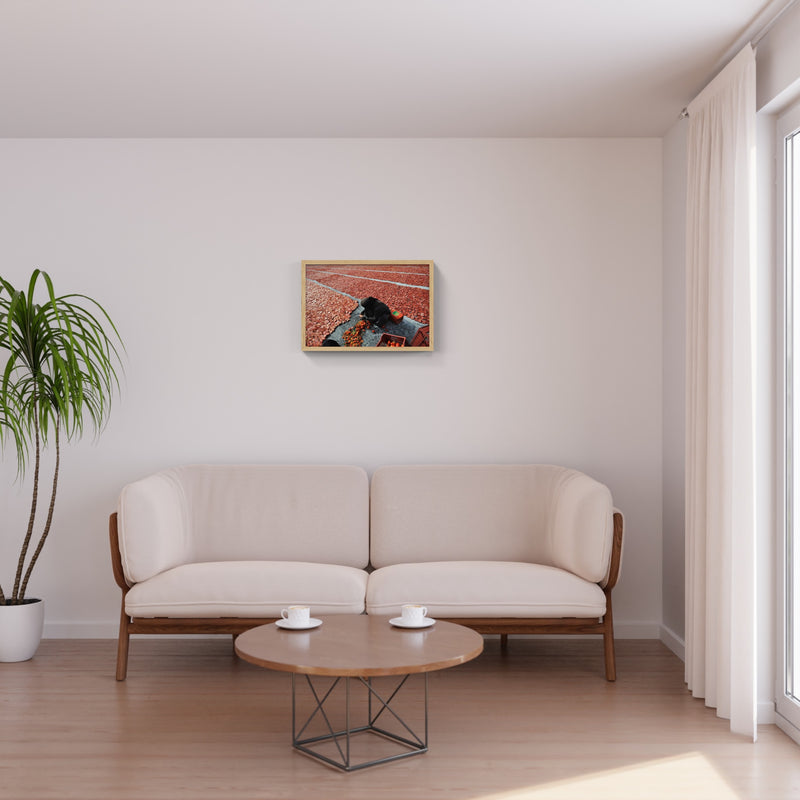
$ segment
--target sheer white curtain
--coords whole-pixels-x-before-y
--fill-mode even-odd
[[[754,261],[756,108],[754,51],[748,44],[689,106],[687,214],[686,533],[686,679],[690,690],[730,722],[734,732],[756,737],[756,636],[755,579],[756,547],[754,439]]]

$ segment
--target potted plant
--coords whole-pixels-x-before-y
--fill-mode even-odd
[[[25,290],[19,290],[0,275],[0,445],[5,449],[12,446],[16,453],[18,478],[23,478],[32,456],[33,479],[31,505],[12,584],[3,584],[4,576],[0,575],[0,661],[20,661],[32,658],[38,646],[43,626],[44,601],[26,597],[27,584],[51,529],[58,485],[62,441],[81,437],[87,424],[98,434],[105,425],[115,387],[118,391],[117,367],[122,367],[116,343],[122,344],[117,329],[102,306],[83,294],[56,295],[48,273],[35,269]],[[37,517],[42,449],[52,444],[54,451],[54,468],[46,516],[37,539],[35,535]]]

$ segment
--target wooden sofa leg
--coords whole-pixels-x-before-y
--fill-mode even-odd
[[[615,658],[613,632],[605,631],[604,636],[605,664],[605,670],[607,681],[616,681],[616,675]]]
[[[616,681],[616,675],[615,653],[614,638],[613,621],[610,596],[607,596],[607,607],[606,614],[604,618],[604,630],[603,637],[604,641],[605,671],[606,677],[608,681]]]
[[[124,603],[124,597],[121,615],[117,654],[116,681],[121,681],[126,680],[130,634],[128,626],[129,620],[125,612]]]
[[[500,644],[501,652],[505,653],[508,649],[508,634],[500,634]]]

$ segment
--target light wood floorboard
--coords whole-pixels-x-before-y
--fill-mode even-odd
[[[800,749],[774,726],[762,726],[756,745],[729,732],[727,723],[686,692],[682,663],[658,641],[618,640],[618,681],[604,680],[601,642],[510,638],[508,652],[502,653],[497,638],[488,638],[485,654],[470,663],[430,675],[430,750],[427,754],[350,774],[340,773],[291,750],[290,675],[261,669],[235,658],[228,636],[211,639],[132,640],[128,681],[115,681],[115,642],[104,640],[45,640],[32,662],[0,665],[0,797],[4,800],[172,800],[306,798],[362,800],[403,798],[513,800],[634,800],[787,800],[800,797]],[[421,704],[412,690],[405,710],[412,722],[421,718]]]

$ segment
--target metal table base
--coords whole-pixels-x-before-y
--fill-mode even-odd
[[[297,730],[296,674],[292,673],[292,742],[294,749],[346,772],[358,770],[422,754],[428,752],[428,676],[426,671],[424,678],[424,735],[419,737],[390,705],[408,680],[409,675],[397,676],[401,679],[389,696],[385,698],[373,687],[372,678],[354,677],[337,677],[324,693],[318,692],[309,675],[303,675],[316,704],[312,712],[301,728]],[[403,747],[402,751],[382,758],[354,763],[351,759],[351,740],[354,735],[362,733],[373,734],[397,743]],[[342,680],[345,686],[345,728],[335,732],[324,706]],[[367,691],[367,724],[352,726],[350,680],[358,681]],[[384,712],[388,712],[409,735],[404,736],[388,731],[377,724]],[[311,723],[319,713],[328,732],[318,736],[302,738]],[[313,749],[330,742],[334,743],[339,756],[338,760]]]

